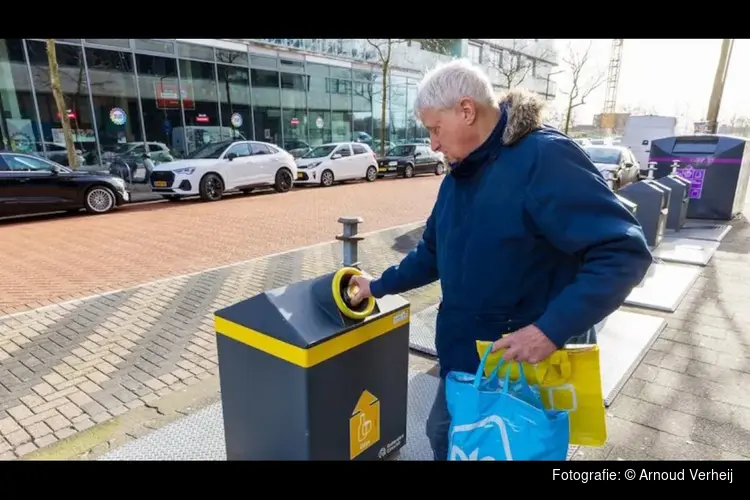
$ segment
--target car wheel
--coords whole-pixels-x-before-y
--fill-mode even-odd
[[[221,199],[223,195],[224,189],[223,183],[221,179],[217,174],[211,173],[207,174],[201,179],[199,189],[200,196],[203,201],[217,201]]]
[[[435,175],[439,176],[444,174],[445,170],[444,164],[441,162],[439,162],[436,166],[435,171]]]
[[[275,191],[279,193],[283,193],[287,192],[292,188],[293,182],[292,175],[290,170],[286,168],[282,168],[277,171],[274,187]]]
[[[377,171],[376,167],[372,166],[369,166],[366,172],[366,180],[369,182],[374,182],[377,178]]]
[[[88,190],[85,196],[85,208],[87,212],[95,214],[103,214],[109,212],[115,207],[116,201],[115,195],[110,188],[103,186],[94,186]]]
[[[330,187],[334,182],[334,176],[332,171],[330,170],[326,170],[322,172],[320,180],[322,186],[326,187]]]
[[[406,165],[404,169],[404,176],[405,178],[409,178],[413,177],[414,173],[414,167],[411,165]]]

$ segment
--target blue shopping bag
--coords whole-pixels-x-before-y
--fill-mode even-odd
[[[453,371],[446,375],[446,396],[451,422],[448,460],[566,460],[570,436],[569,418],[567,411],[546,410],[537,390],[528,384],[520,363],[520,378],[516,381],[510,380],[511,370],[507,369],[503,380],[498,376],[505,361],[501,361],[489,377],[483,377],[484,367],[492,346],[486,350],[476,374]]]

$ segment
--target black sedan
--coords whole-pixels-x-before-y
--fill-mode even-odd
[[[400,175],[407,178],[412,177],[417,174],[430,173],[437,175],[442,175],[445,171],[445,161],[442,155],[431,150],[429,146],[422,144],[403,144],[392,148],[388,151],[385,157],[378,157],[378,176],[381,177],[393,175]]]
[[[4,151],[0,151],[0,217],[26,215],[59,211],[75,211],[85,208],[89,213],[98,214],[106,213],[129,201],[129,193],[122,179],[107,173],[76,171],[48,160],[34,156]]]

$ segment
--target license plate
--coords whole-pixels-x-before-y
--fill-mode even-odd
[[[165,181],[155,181],[154,184],[155,187],[167,187],[167,182]]]
[[[299,179],[303,178],[303,174],[301,173],[297,173],[297,178]]]
[[[381,167],[380,169],[379,167],[379,172],[385,172],[388,170],[385,168]]]

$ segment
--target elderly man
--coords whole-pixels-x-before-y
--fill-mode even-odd
[[[451,173],[444,179],[418,245],[397,265],[386,270],[378,280],[357,279],[361,292],[352,300],[355,304],[367,297],[400,293],[441,280],[442,296],[437,322],[436,347],[440,363],[441,383],[426,426],[435,460],[447,460],[450,420],[445,398],[444,377],[451,370],[475,373],[479,362],[475,340],[495,340],[494,349],[505,349],[504,359],[539,363],[567,343],[596,341],[588,336],[595,325],[618,308],[634,286],[642,280],[653,260],[640,226],[607,185],[584,151],[563,133],[542,124],[543,101],[526,91],[512,90],[499,103],[487,75],[466,61],[453,61],[426,74],[419,87],[414,109],[430,134],[433,150],[442,152],[452,163]]]

